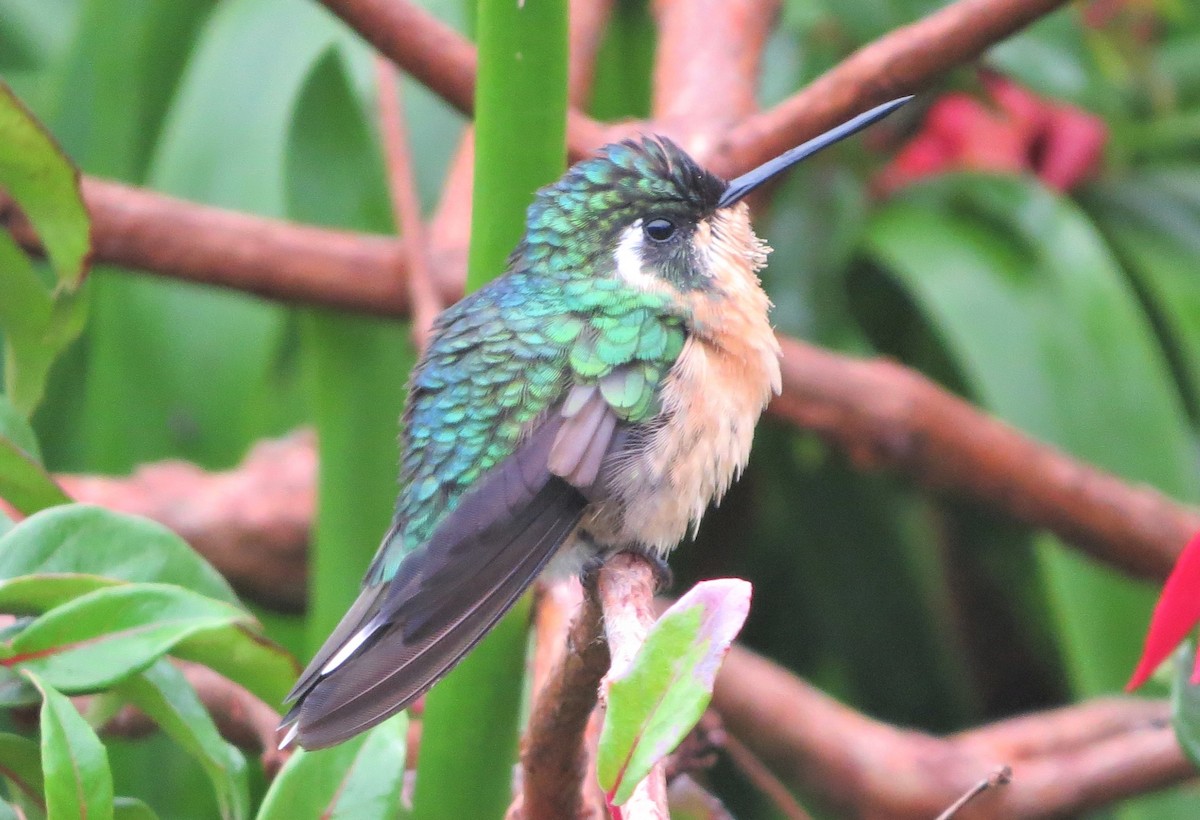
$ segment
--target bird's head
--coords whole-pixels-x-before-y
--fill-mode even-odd
[[[728,182],[706,170],[670,140],[659,136],[607,145],[596,157],[575,164],[555,183],[540,190],[528,213],[526,235],[515,256],[527,265],[579,275],[614,275],[637,287],[686,293],[720,287],[722,266],[731,265],[753,273],[765,263],[766,247],[752,232],[743,197],[794,164],[891,113],[910,99],[906,97],[877,107],[801,145]]]

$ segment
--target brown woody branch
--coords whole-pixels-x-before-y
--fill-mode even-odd
[[[322,0],[323,4],[340,17],[382,53],[464,114],[473,114],[477,57],[474,45],[426,11],[404,0]],[[606,127],[572,108],[568,115],[568,142],[571,154],[578,157],[591,153],[605,142]]]
[[[769,407],[772,415],[818,434],[847,453],[858,469],[896,468],[928,488],[982,502],[1032,526],[1046,528],[1099,559],[1142,578],[1165,579],[1184,543],[1200,529],[1200,513],[1145,485],[1132,486],[1110,474],[1073,459],[984,414],[912,370],[886,360],[856,360],[793,340],[782,338],[784,393]]]
[[[403,244],[394,238],[313,227],[195,204],[139,188],[85,177],[82,190],[92,223],[94,263],[123,266],[195,283],[227,287],[286,302],[317,304],[377,314],[402,315],[409,309],[406,283],[396,272],[405,270]],[[28,247],[33,245],[33,237],[18,227],[18,235]]]
[[[871,720],[831,699],[773,663],[735,645],[718,677],[713,703],[729,731],[787,780],[845,816],[901,820],[934,817],[1001,764],[1012,766],[1012,784],[984,794],[956,816],[962,818],[1011,818],[1018,820],[1067,816],[1126,797],[1174,784],[1194,776],[1194,770],[1181,751],[1170,726],[1168,703],[1133,699],[1104,699],[1006,721],[944,738],[903,730]]]
[[[905,94],[916,93],[942,77],[949,70],[977,58],[984,50],[1065,4],[1065,0],[959,0],[914,23],[895,30],[859,50],[788,99],[765,112],[751,118],[729,132],[715,156],[710,159],[713,169],[731,176],[744,171],[870,107]]]
[[[182,536],[229,580],[242,595],[282,611],[303,611],[306,597],[306,566],[309,531],[315,510],[316,454],[312,434],[297,434],[285,439],[257,444],[236,470],[210,474],[188,463],[172,461],[144,465],[128,478],[62,475],[56,478],[70,497],[158,521]]]

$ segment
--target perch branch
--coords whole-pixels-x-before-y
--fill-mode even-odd
[[[619,553],[608,560],[600,570],[596,586],[603,614],[605,637],[612,663],[601,685],[602,696],[606,702],[609,680],[625,673],[629,669],[655,621],[654,596],[656,585],[655,570],[644,557],[630,553]],[[633,820],[668,820],[665,766],[661,760],[638,785],[622,808],[625,815]]]
[[[528,820],[547,820],[604,816],[587,804],[582,789],[586,780],[588,756],[584,740],[586,727],[597,701],[598,686],[610,663],[608,647],[603,638],[601,607],[595,594],[586,594],[570,627],[564,652],[556,653],[559,657],[539,688],[522,748],[523,785],[522,816]],[[551,642],[538,640],[538,653],[545,653]],[[557,636],[561,647],[561,632],[551,627],[546,637]]]
[[[973,60],[989,47],[1065,4],[1065,0],[959,0],[909,25],[895,30],[858,50],[797,93],[772,108],[745,121],[729,132],[712,161],[714,169],[732,177],[872,106],[904,94],[920,91],[953,68]]]

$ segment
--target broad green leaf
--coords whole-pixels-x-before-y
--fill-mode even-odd
[[[0,497],[24,514],[29,515],[48,507],[70,502],[67,497],[41,465],[41,456],[36,437],[25,418],[16,410],[4,395],[0,393]]]
[[[157,820],[158,816],[151,807],[141,800],[131,797],[119,796],[114,799],[113,810],[114,820]]]
[[[1146,481],[1186,499],[1196,496],[1197,478],[1186,420],[1161,353],[1136,299],[1091,224],[1067,202],[1025,180],[956,176],[911,191],[875,216],[866,234],[868,252],[910,292],[982,405],[1028,433],[1133,481]],[[1120,686],[1134,663],[1141,640],[1140,630],[1152,600],[1150,591],[1044,538],[1041,557],[1073,678],[1083,693],[1109,691]]]
[[[247,689],[270,705],[279,705],[293,684],[300,671],[295,659],[290,653],[263,635],[260,626],[241,622],[199,632],[184,640],[174,647],[171,654],[182,659],[204,664]]]
[[[1162,321],[1163,330],[1185,371],[1184,378],[1194,404],[1200,405],[1200,243],[1200,210],[1193,208],[1177,188],[1181,180],[1189,179],[1200,193],[1200,176],[1187,167],[1123,177],[1089,187],[1084,203],[1119,255]]]
[[[93,175],[142,183],[171,96],[175,91],[183,68],[190,56],[193,39],[217,0],[160,3],[141,0],[75,0],[77,18],[66,54],[57,73],[57,98],[46,120],[69,153]],[[123,44],[117,55],[112,48],[114,42]]]
[[[188,637],[251,619],[242,609],[174,586],[158,584],[128,584],[96,590],[62,605],[36,619],[9,643],[12,655],[0,662],[7,667],[31,671],[55,688],[74,693],[105,688],[135,672],[141,671]]]
[[[0,189],[5,189],[21,207],[41,240],[61,286],[68,291],[77,288],[86,272],[90,243],[88,215],[80,193],[78,172],[57,146],[52,137],[4,84],[0,83]]]
[[[751,584],[737,579],[702,581],[671,606],[654,625],[629,669],[612,680],[597,755],[597,775],[612,805],[622,805],[654,765],[673,750],[693,728],[710,701],[716,674],[724,657],[750,611]]]
[[[1200,767],[1200,685],[1191,683],[1191,679],[1196,662],[1196,647],[1193,641],[1187,640],[1176,650],[1173,664],[1174,668],[1171,684],[1172,723],[1180,746],[1194,765]]]
[[[142,461],[179,456],[210,468],[235,464],[251,440],[296,426],[307,409],[298,388],[297,362],[285,308],[239,292],[149,278],[98,276],[86,372],[85,439],[92,468],[120,472]],[[147,171],[151,187],[186,199],[271,216],[283,216],[282,163],[288,121],[302,80],[310,66],[333,40],[352,41],[349,31],[320,5],[303,0],[231,0],[216,4],[193,47],[164,121]]]
[[[407,716],[401,713],[362,734],[334,747],[315,751],[297,750],[275,779],[261,806],[257,820],[330,820],[337,818],[348,820],[389,820],[398,816],[405,771]]]
[[[213,784],[222,817],[231,820],[248,817],[250,813],[246,760],[239,750],[224,740],[192,687],[183,674],[167,660],[161,658],[140,674],[131,677],[119,685],[117,692],[144,712],[168,735],[200,762]]]
[[[0,540],[0,598],[10,580],[32,575],[93,575],[125,581],[175,584],[214,599],[236,605],[237,597],[222,576],[175,534],[156,522],[90,505],[76,504],[46,510],[25,520]],[[29,581],[21,580],[13,583],[27,585]]]
[[[0,435],[0,497],[22,513],[29,515],[54,506],[69,504],[71,500],[44,469],[22,449],[6,438]]]
[[[0,773],[8,783],[10,788],[9,795],[30,803],[45,811],[44,787],[41,764],[41,752],[37,742],[15,734],[3,733],[0,736]]]
[[[0,393],[0,438],[6,439],[25,454],[31,460],[40,466],[43,462],[42,456],[36,435],[24,416],[16,410],[6,396]]]
[[[86,305],[83,293],[73,293],[62,289],[54,295],[42,284],[32,264],[7,233],[0,231],[0,283],[5,293],[5,299],[0,301],[0,327],[5,339],[4,364],[5,389],[15,408],[28,417],[41,400],[50,368],[58,354],[82,329]]]
[[[15,614],[40,614],[76,598],[102,588],[116,586],[125,582],[94,575],[58,573],[21,576],[0,582],[0,612]]]
[[[113,784],[106,751],[96,734],[75,708],[69,699],[32,673],[26,670],[25,674],[42,694],[43,702],[40,715],[41,757],[48,818],[87,818],[91,820],[110,820],[113,816]]]

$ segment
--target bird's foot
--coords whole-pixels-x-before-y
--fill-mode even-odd
[[[672,588],[674,581],[673,573],[665,558],[655,550],[636,548],[624,550],[644,559],[651,567],[653,571],[656,585],[655,594],[661,594]]]
[[[673,573],[666,561],[657,551],[635,547],[630,547],[618,551],[634,554],[645,560],[651,567],[654,573],[656,588],[654,593],[659,594],[665,592],[673,586]],[[587,590],[593,590],[597,584],[600,570],[614,553],[597,553],[584,560],[580,572],[580,583]]]

